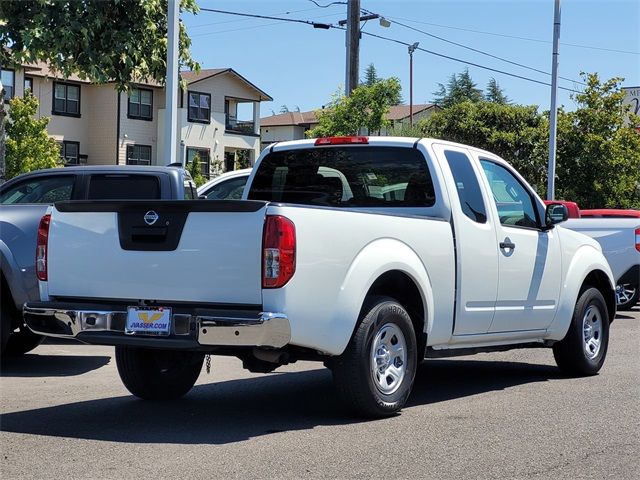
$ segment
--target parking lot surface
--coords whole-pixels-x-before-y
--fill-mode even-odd
[[[640,477],[640,308],[631,313],[625,311],[613,322],[607,363],[597,377],[571,379],[560,375],[549,349],[532,349],[425,362],[419,369],[409,405],[396,417],[366,422],[348,417],[334,393],[330,372],[315,363],[301,362],[281,368],[271,375],[251,374],[242,370],[240,360],[213,356],[210,376],[203,371],[195,388],[183,399],[169,403],[147,403],[130,396],[119,380],[111,347],[88,346],[77,343],[49,341],[22,358],[2,360],[0,383],[1,479],[34,478],[435,478],[440,479],[513,478],[632,479]]]

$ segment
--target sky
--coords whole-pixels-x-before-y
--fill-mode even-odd
[[[511,64],[427,35],[431,34],[543,72],[551,72],[554,0],[438,0],[407,1],[401,0],[361,0],[361,8],[380,15],[391,22],[391,27],[383,28],[376,19],[366,22],[361,30],[411,44],[418,41],[420,48],[462,60],[458,62],[418,50],[413,57],[413,104],[432,102],[438,83],[446,83],[450,76],[467,68],[480,89],[484,87],[493,76],[514,103],[539,106],[542,111],[550,108],[551,87],[469,65],[466,61],[550,84],[550,75]],[[344,87],[346,55],[344,31],[315,29],[310,25],[244,17],[203,11],[195,15],[183,14],[182,19],[192,40],[192,55],[202,68],[232,68],[275,99],[261,104],[261,117],[278,113],[284,104],[291,110],[315,110],[328,103],[335,92]],[[640,87],[640,0],[562,0],[559,64],[560,86],[570,90],[580,90],[580,72],[597,72],[601,79],[624,76],[623,86]],[[232,1],[198,0],[199,7],[336,24],[346,18],[346,5],[342,1],[322,9],[309,0],[236,0]],[[363,35],[360,45],[360,79],[369,64],[373,63],[380,78],[397,77],[401,82],[405,103],[409,102],[409,55],[405,45]],[[558,103],[568,109],[576,108],[570,91],[559,89]],[[315,0],[320,5],[330,4],[334,0]]]

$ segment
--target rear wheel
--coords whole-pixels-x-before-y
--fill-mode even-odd
[[[637,285],[630,284],[620,284],[616,286],[616,294],[617,306],[618,310],[631,310],[638,302],[640,293]]]
[[[6,344],[2,351],[2,355],[7,356],[17,356],[22,355],[36,348],[44,340],[43,336],[33,333],[26,325],[22,325],[19,330],[10,334]]]
[[[121,379],[126,387],[133,395],[146,400],[167,400],[179,398],[186,394],[194,385],[201,371],[204,357],[203,353],[178,351],[147,349],[135,347],[115,346],[117,368]]]
[[[369,301],[363,311],[363,316],[344,353],[333,362],[333,372],[335,384],[341,396],[356,414],[368,417],[388,416],[400,410],[406,402],[412,389],[417,363],[417,349],[415,333],[410,317],[404,308],[393,299],[386,297],[376,297]]]
[[[570,327],[564,339],[553,346],[554,357],[559,368],[564,372],[570,375],[581,376],[595,375],[600,369],[604,363],[608,347],[609,331],[609,316],[605,301],[600,291],[592,287],[583,290],[577,301]]]
[[[1,346],[0,352],[2,356],[15,356],[22,355],[34,349],[43,341],[44,337],[33,333],[23,322],[20,311],[15,308],[13,299],[10,295],[3,276],[2,281],[2,300],[0,303],[0,324]],[[15,330],[15,325],[21,324],[18,330]]]

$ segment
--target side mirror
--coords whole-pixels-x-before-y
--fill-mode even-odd
[[[563,204],[559,203],[552,203],[547,206],[545,212],[545,226],[548,228],[553,228],[553,226],[557,224],[565,221],[568,219],[569,215],[567,207]]]

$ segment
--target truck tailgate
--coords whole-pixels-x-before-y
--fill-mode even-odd
[[[261,246],[266,203],[249,201],[179,201],[76,202],[60,202],[53,208],[48,243],[48,294],[53,297],[78,297],[91,298],[172,301],[261,305]]]

